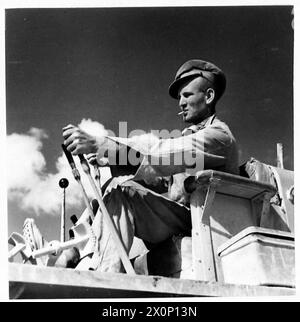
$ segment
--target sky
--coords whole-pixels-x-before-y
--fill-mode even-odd
[[[61,151],[62,127],[68,124],[82,124],[93,132],[111,130],[118,134],[119,121],[127,122],[128,133],[135,129],[142,129],[146,131],[164,129],[181,129],[185,126],[177,115],[179,110],[177,102],[168,95],[168,88],[181,64],[190,59],[197,58],[210,61],[222,68],[227,78],[227,90],[217,106],[217,115],[229,125],[238,142],[241,164],[253,157],[268,164],[276,165],[276,142],[284,143],[284,168],[294,170],[293,139],[293,56],[294,35],[292,25],[292,6],[190,7],[109,8],[11,9],[6,11],[5,19],[6,77],[6,127],[8,144],[7,173],[8,197],[8,234],[14,231],[21,232],[25,217],[34,217],[46,239],[59,239],[60,206],[62,192],[57,183],[62,176],[69,178],[70,186],[66,189],[67,207],[67,222],[72,214],[80,215],[84,208],[81,198]]]

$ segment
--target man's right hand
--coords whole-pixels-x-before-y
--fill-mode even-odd
[[[73,155],[93,153],[96,153],[100,145],[104,142],[104,138],[97,138],[89,134],[78,127],[75,126],[71,124],[63,128],[63,132],[64,144],[67,148]]]

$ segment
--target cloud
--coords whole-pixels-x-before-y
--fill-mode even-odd
[[[42,153],[43,141],[49,137],[44,130],[36,128],[32,128],[25,134],[14,133],[7,136],[7,171],[8,197],[10,201],[17,202],[22,209],[26,211],[34,211],[36,215],[45,214],[50,214],[59,215],[60,211],[62,195],[62,190],[59,186],[58,183],[61,178],[67,178],[70,184],[66,190],[66,206],[81,206],[83,198],[79,186],[72,175],[70,167],[63,153],[57,158],[56,165],[56,173],[49,173],[47,172],[45,155]],[[84,118],[78,125],[83,129],[93,135],[102,135],[107,132],[102,124]],[[78,158],[74,158],[81,175],[82,181],[89,197],[93,197],[93,193],[86,175],[82,173],[80,164]],[[106,168],[101,170],[101,179],[102,183],[110,177],[110,170]]]
[[[48,139],[48,134],[42,129],[32,128],[25,134],[14,133],[7,136],[7,171],[8,197],[9,201],[18,203],[22,210],[29,212],[33,211],[37,215],[47,214],[54,215],[60,215],[62,195],[62,190],[58,185],[60,178],[68,178],[69,184],[66,190],[66,207],[84,207],[82,193],[80,187],[73,177],[70,167],[63,153],[56,160],[56,173],[48,173],[46,165],[46,159],[43,153],[43,141]],[[90,119],[82,119],[78,126],[90,134],[97,136],[107,135],[108,132],[103,125]],[[151,133],[142,132],[132,136],[139,146],[143,146],[147,145],[151,146],[157,142],[158,138]],[[83,185],[90,199],[95,197],[87,177],[82,171],[78,157],[74,157],[77,168],[80,172]],[[111,176],[110,169],[106,167],[101,169],[101,185]],[[91,166],[91,171],[93,175],[93,169]]]
[[[98,122],[94,121],[93,121],[90,119],[82,119],[82,120],[78,125],[81,129],[85,131],[91,135],[98,136],[103,136],[108,134],[108,132],[102,124]]]
[[[26,191],[32,189],[30,188],[39,182],[46,164],[45,158],[41,152],[42,144],[42,139],[47,138],[47,134],[43,130],[35,128],[31,128],[28,134],[21,134],[13,133],[7,137],[7,153],[8,157],[7,162],[8,174],[8,188],[13,189],[19,187]]]

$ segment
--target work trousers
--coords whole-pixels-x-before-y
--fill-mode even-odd
[[[171,200],[162,195],[158,194],[138,183],[131,180],[120,183],[120,179],[116,177],[111,180],[104,193],[104,202],[110,215],[113,219],[115,225],[118,230],[128,254],[129,253],[135,236],[141,239],[147,243],[156,244],[161,242],[174,235],[182,234],[186,235],[190,235],[191,229],[191,221],[189,208]],[[101,228],[102,230],[99,246],[100,258],[99,271],[108,272],[125,272],[117,251],[115,244],[105,221]],[[98,211],[97,216],[101,216]]]

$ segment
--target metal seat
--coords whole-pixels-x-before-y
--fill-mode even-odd
[[[269,184],[259,182],[235,175],[212,170],[198,172],[196,176],[187,178],[185,182],[185,189],[192,194],[190,200],[192,224],[192,244],[193,274],[195,279],[207,281],[223,281],[221,264],[217,254],[218,247],[232,237],[246,228],[252,226],[262,226],[269,214],[270,200],[276,192],[275,187]]]

